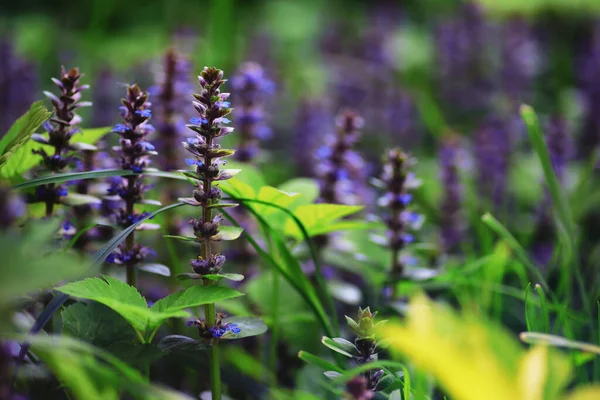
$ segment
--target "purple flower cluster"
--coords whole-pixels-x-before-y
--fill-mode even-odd
[[[184,199],[187,203],[202,209],[202,215],[200,219],[194,218],[191,222],[197,240],[202,243],[199,255],[194,259],[190,260],[190,264],[195,272],[200,275],[213,274],[219,273],[225,260],[225,256],[212,252],[211,241],[216,240],[222,218],[220,215],[212,217],[212,208],[221,200],[221,190],[213,183],[231,178],[233,173],[222,169],[225,162],[221,158],[233,155],[233,150],[223,149],[217,144],[217,140],[232,132],[233,128],[225,126],[230,122],[227,117],[231,112],[230,104],[227,100],[230,93],[220,93],[220,87],[227,81],[223,79],[223,71],[215,68],[205,67],[198,79],[202,89],[199,94],[194,94],[194,108],[198,113],[198,117],[191,120],[188,128],[197,134],[195,138],[189,138],[184,144],[185,149],[195,157],[185,161],[189,165],[195,167],[193,171],[189,171],[186,175],[196,181],[196,188],[193,193],[193,198]]]
[[[235,122],[237,131],[240,137],[240,142],[236,151],[235,158],[240,161],[245,162],[250,162],[257,156],[259,149],[258,143],[262,140],[267,139],[271,136],[271,130],[266,123],[266,116],[264,108],[264,104],[266,97],[272,94],[274,89],[274,84],[266,75],[263,69],[259,64],[252,62],[247,62],[242,64],[236,74],[232,77],[231,82],[232,88],[235,92],[236,108],[236,115]]]
[[[484,201],[485,208],[491,207],[494,211],[499,211],[505,203],[505,195],[508,176],[512,140],[507,131],[506,123],[501,119],[497,117],[492,117],[485,121],[480,129],[476,132],[474,149],[477,174],[477,186],[480,198]]]
[[[364,121],[358,114],[352,111],[344,111],[336,117],[336,134],[327,138],[326,144],[318,149],[315,154],[318,160],[316,174],[320,182],[320,201],[324,203],[341,204],[360,204],[360,183],[364,181],[365,165],[360,155],[352,149],[359,137],[359,131],[363,125]]]
[[[78,148],[69,142],[73,135],[80,130],[76,127],[83,119],[76,113],[78,108],[90,106],[91,102],[80,102],[82,91],[88,89],[89,85],[80,85],[80,79],[82,75],[76,67],[68,71],[62,66],[60,79],[52,78],[60,92],[58,96],[50,92],[43,92],[53,104],[53,114],[49,121],[44,122],[44,127],[48,133],[48,137],[36,134],[32,136],[33,141],[54,147],[52,153],[48,154],[45,149],[33,150],[33,153],[41,155],[45,169],[54,173],[60,173],[70,164],[76,164],[77,159],[69,154]],[[61,198],[68,194],[64,186],[50,184],[38,188],[36,192],[37,200],[46,203],[46,214],[51,215],[55,204],[59,203]]]
[[[479,6],[468,1],[461,7],[459,15],[451,19],[443,21],[438,27],[436,33],[436,46],[437,64],[439,68],[439,83],[443,99],[445,104],[459,113],[487,110],[490,106],[492,83],[489,65],[486,61],[487,53],[486,48],[490,34],[490,28],[485,20],[482,10]]]
[[[186,99],[194,91],[190,81],[191,73],[191,62],[172,48],[164,55],[163,70],[156,85],[149,90],[155,100],[153,107],[155,112],[154,123],[158,137],[157,144],[162,150],[157,162],[163,170],[170,171],[180,168],[179,145],[185,130],[185,122],[186,118],[182,110],[186,110]]]
[[[385,184],[386,190],[377,204],[389,211],[384,220],[388,228],[386,244],[392,252],[392,261],[391,278],[396,279],[402,277],[405,271],[402,259],[399,254],[404,247],[414,241],[414,236],[409,232],[419,228],[423,220],[421,215],[409,210],[409,206],[412,200],[412,195],[410,191],[417,187],[419,183],[414,174],[407,171],[414,161],[399,148],[388,151],[385,159],[381,181]]]
[[[462,240],[464,232],[464,220],[461,214],[461,207],[463,192],[459,174],[460,141],[458,137],[450,136],[445,139],[439,152],[441,179],[444,195],[441,206],[441,242],[443,250],[447,252],[456,250]]]
[[[37,73],[34,66],[26,60],[17,55],[9,39],[5,38],[0,40],[0,111],[0,135],[5,134],[15,120],[27,111],[31,104],[36,100],[38,89],[38,82]]]
[[[142,201],[143,193],[151,188],[145,184],[141,172],[149,163],[149,155],[155,155],[154,146],[147,141],[147,136],[155,130],[148,122],[152,114],[150,108],[151,104],[148,100],[149,94],[143,91],[136,85],[129,85],[127,89],[126,98],[122,99],[122,105],[119,110],[124,123],[118,124],[112,130],[121,137],[119,141],[120,145],[113,148],[117,156],[117,160],[121,167],[135,172],[137,174],[121,178],[114,178],[109,181],[110,185],[107,191],[108,196],[118,196],[124,206],[114,210],[117,225],[125,229],[145,217],[148,213],[139,213],[134,206]],[[151,249],[133,243],[133,236],[129,235],[127,242],[121,245],[106,261],[113,263],[126,265],[132,268],[138,263],[154,253]]]

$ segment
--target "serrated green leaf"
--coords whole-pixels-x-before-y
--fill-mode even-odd
[[[236,317],[226,318],[223,322],[228,323],[236,324],[237,328],[239,328],[240,332],[236,334],[230,331],[229,331],[222,336],[221,339],[226,339],[231,340],[260,335],[267,331],[267,327],[262,319],[255,317],[247,316],[242,317]]]
[[[298,207],[293,214],[301,221],[310,237],[320,234],[331,232],[330,227],[341,218],[355,213],[361,210],[363,206],[353,206],[333,204],[309,204]],[[292,219],[288,219],[284,227],[285,234],[299,240],[303,238],[302,233],[297,224]]]
[[[109,307],[118,313],[130,323],[136,331],[142,333],[155,329],[168,319],[175,317],[189,317],[188,313],[181,310],[185,307],[171,309],[149,308],[146,301],[135,288],[112,277],[105,276],[104,279],[96,278],[89,278],[81,281],[70,283],[64,286],[57,288],[58,291],[76,297],[96,301]]]
[[[221,286],[207,286],[195,285],[184,291],[172,294],[156,302],[150,309],[154,311],[165,312],[173,312],[189,308],[233,298],[243,296],[243,294],[230,288]]]
[[[47,110],[42,101],[39,101],[32,104],[29,110],[15,122],[9,130],[0,141],[0,173],[2,172],[9,158],[13,156],[15,152],[29,140],[31,136],[39,126],[51,116],[51,112]]]
[[[13,182],[20,178],[26,172],[40,163],[41,157],[31,152],[35,149],[52,149],[48,145],[44,145],[31,140],[29,140],[18,148],[8,159],[6,163],[0,170],[0,179],[4,179]],[[93,129],[85,129],[79,134],[75,134],[70,141],[73,143],[81,142],[79,143],[93,144],[97,143],[103,136],[110,132],[111,128],[97,128]]]
[[[117,313],[105,305],[95,302],[87,304],[79,302],[63,309],[62,314],[63,331],[62,333],[85,341],[94,345],[105,348],[110,344],[116,341],[132,342],[136,340],[136,333],[128,323]]]

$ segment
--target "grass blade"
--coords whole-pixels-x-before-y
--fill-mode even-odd
[[[116,176],[122,176],[135,175],[136,173],[130,170],[108,169],[110,170],[103,170],[80,172],[73,172],[50,175],[29,180],[12,187],[16,190],[30,188],[38,186],[55,183],[60,183],[77,180],[104,178]]]

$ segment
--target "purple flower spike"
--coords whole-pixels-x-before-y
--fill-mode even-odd
[[[267,124],[267,117],[264,111],[264,105],[265,101],[270,95],[271,82],[266,75],[262,67],[256,63],[248,62],[241,65],[235,76],[232,79],[233,94],[236,101],[236,118],[235,122],[238,133],[239,132],[241,140],[235,155],[236,159],[245,162],[251,162],[259,152],[259,142],[268,137],[264,133],[269,131]],[[222,101],[221,106],[230,107],[229,102]],[[229,123],[228,119],[224,119],[222,123]]]

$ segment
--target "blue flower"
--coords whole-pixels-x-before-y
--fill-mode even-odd
[[[68,192],[66,188],[60,187],[56,192],[59,197],[62,197],[67,196]]]
[[[209,328],[209,331],[214,338],[219,338],[223,336],[227,331],[227,329],[221,326],[217,326]]]
[[[402,234],[402,239],[405,244],[408,244],[414,242],[414,236],[410,234],[404,234],[403,236]]]
[[[146,118],[150,118],[152,115],[152,113],[150,109],[145,109],[143,110],[136,110],[135,113],[140,116]]]
[[[155,146],[153,145],[149,142],[140,142],[141,146],[147,151],[151,151],[155,150]]]
[[[111,263],[111,264],[115,263],[115,255],[116,254],[112,253],[108,255],[105,260],[106,263]]]
[[[230,102],[226,101],[221,101],[214,104],[219,108],[229,108],[231,104]]]
[[[202,166],[203,164],[203,162],[199,160],[196,159],[186,158],[185,161],[186,164],[190,166]]]
[[[338,169],[336,172],[336,178],[341,181],[342,180],[348,180],[349,178],[349,174],[347,170],[343,169]]]
[[[128,127],[123,124],[116,124],[113,129],[113,132],[118,133],[125,133],[128,129]]]
[[[195,320],[191,320],[186,322],[186,326],[190,327],[196,324]]]
[[[192,145],[198,144],[199,142],[200,141],[196,138],[187,138],[187,142]]]
[[[209,123],[207,122],[209,121],[205,118],[201,118],[195,117],[190,119],[190,123],[196,125],[200,125]]]
[[[412,200],[412,195],[409,193],[402,193],[404,194],[399,194],[396,199],[398,202],[404,205],[408,205]]]
[[[139,165],[135,164],[133,165],[131,165],[130,168],[133,172],[137,173],[141,173],[143,170],[143,165]]]
[[[331,154],[331,149],[328,147],[324,146],[317,149],[316,153],[315,153],[318,158],[326,158],[330,156]]]
[[[237,328],[237,324],[233,323],[228,323],[226,327],[226,331],[230,331],[234,334],[238,334],[242,331],[241,330],[238,326]]]

